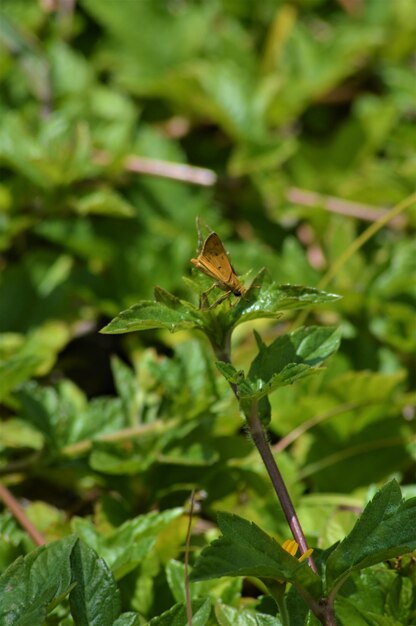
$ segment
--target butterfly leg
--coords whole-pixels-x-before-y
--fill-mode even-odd
[[[207,290],[200,294],[199,304],[199,308],[201,309],[210,308],[209,302],[207,296],[217,285],[216,283],[213,283]]]
[[[217,299],[216,301],[209,306],[210,309],[214,308],[220,304],[228,298],[233,292],[230,290],[228,291]]]

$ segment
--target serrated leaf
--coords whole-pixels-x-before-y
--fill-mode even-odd
[[[241,383],[244,379],[244,372],[233,367],[230,363],[221,361],[217,361],[216,365],[219,370],[229,383],[233,384],[237,384]]]
[[[331,554],[327,562],[326,571],[327,583],[329,589],[338,584],[352,572],[412,551],[416,546],[416,497],[403,502],[399,486],[394,480],[383,487],[369,503],[349,535],[341,542]]]
[[[315,367],[319,365],[332,354],[338,348],[340,340],[339,332],[333,327],[312,327],[303,327],[277,338],[273,343],[268,346],[258,341],[259,351],[250,368],[248,376],[249,380],[269,380],[277,373],[283,372],[288,366],[297,365],[305,365],[309,367]]]
[[[311,288],[292,285],[278,285],[270,280],[269,274],[263,268],[256,277],[244,297],[240,298],[236,304],[231,307],[229,301],[225,301],[219,306],[198,309],[190,303],[182,300],[160,287],[155,287],[155,301],[142,301],[119,314],[99,332],[113,334],[160,328],[164,328],[172,332],[188,329],[201,329],[208,335],[214,345],[221,346],[229,332],[242,322],[260,318],[278,318],[282,311],[302,307],[309,304],[328,302],[338,299],[338,296]]]
[[[143,301],[122,312],[100,331],[102,333],[115,334],[131,332],[135,331],[161,328],[166,329],[173,333],[182,330],[197,328],[203,329],[203,321],[199,312],[194,306],[181,300],[169,293],[169,298],[165,295],[169,292],[159,289],[157,292],[160,301]]]
[[[149,552],[153,546],[159,533],[163,530],[174,520],[182,514],[182,508],[175,508],[159,512],[152,512],[127,521],[118,528],[111,534],[105,537],[99,534],[94,526],[86,520],[81,518],[75,518],[72,523],[75,532],[102,557],[113,572],[117,580],[124,576],[138,565]]]
[[[50,448],[55,450],[78,441],[116,430],[125,426],[124,418],[121,408],[121,402],[119,398],[95,398],[88,403],[83,393],[75,384],[68,380],[64,380],[54,387],[45,387],[33,382],[26,383],[20,387],[16,395],[20,402],[22,418],[31,423],[43,434]]]
[[[297,559],[286,552],[279,544],[256,525],[238,516],[223,512],[218,514],[218,523],[222,533],[221,537],[203,550],[195,565],[190,577],[191,581],[197,581],[226,576],[251,576],[285,580],[302,587],[315,597],[319,598],[322,590],[321,581],[317,575],[313,573],[306,562],[300,563]]]
[[[119,616],[121,608],[120,594],[114,579],[104,560],[89,546],[80,541],[74,547],[71,555],[72,579],[77,583],[70,593],[71,614],[78,626],[113,626],[114,620]]]
[[[305,327],[284,335],[268,346],[263,343],[259,336],[255,333],[259,351],[250,368],[248,375],[244,378],[244,373],[235,369],[231,364],[220,361],[216,363],[218,368],[227,380],[238,387],[239,397],[243,402],[258,400],[269,394],[278,388],[319,372],[318,366],[324,362],[339,346],[340,336],[337,330],[331,327]]]
[[[295,381],[315,373],[315,368],[320,365],[332,354],[337,350],[340,342],[340,335],[336,328],[329,327],[302,327],[291,333],[286,334],[278,338],[271,344],[267,346],[258,338],[259,353],[252,363],[247,378],[255,398],[259,398],[270,393],[281,386],[291,384]],[[245,397],[243,389],[241,397]]]
[[[31,626],[35,624],[42,623],[48,612],[50,605],[62,598],[71,590],[72,583],[71,576],[70,556],[78,538],[70,536],[45,546],[41,546],[23,558],[19,557],[0,577],[0,623],[5,626]]]
[[[322,291],[314,288],[297,285],[279,284],[271,280],[270,274],[263,268],[254,279],[251,286],[246,295],[239,300],[230,312],[230,324],[234,327],[246,321],[262,318],[278,318],[283,311],[301,308],[309,305],[326,303],[336,301],[340,296]]]

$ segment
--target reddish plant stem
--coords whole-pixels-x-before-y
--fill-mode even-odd
[[[279,500],[288,523],[294,538],[298,545],[302,554],[306,552],[309,548],[294,507],[281,474],[276,463],[269,444],[267,440],[266,434],[258,414],[257,407],[257,403],[253,401],[251,413],[246,415],[251,437],[262,459]],[[312,570],[317,573],[317,568],[312,558],[310,556],[308,560]]]
[[[245,415],[249,429],[250,435],[263,461],[294,538],[303,554],[309,549],[307,542],[290,497],[273,455],[266,433],[258,413],[258,402],[252,401],[249,411],[245,411]],[[325,626],[337,626],[333,605],[333,599],[323,598],[318,602],[310,598],[307,602],[310,608],[320,622]],[[222,345],[218,345],[211,339],[213,348],[218,359],[225,362],[231,363],[231,332],[228,332],[223,340]],[[309,556],[308,561],[313,572],[318,575],[318,571],[313,558]],[[229,383],[238,401],[239,397],[238,386],[233,383]]]
[[[26,515],[23,509],[7,488],[0,483],[0,498],[16,519],[25,530],[37,546],[45,545],[46,541],[43,536],[35,527]]]
[[[304,554],[309,548],[298,518],[286,487],[271,450],[266,434],[265,430],[258,414],[258,407],[257,402],[252,402],[250,412],[245,414],[251,437],[262,459],[281,505],[286,518],[295,540],[299,547],[301,554]],[[231,351],[231,334],[228,333],[221,348],[213,344],[214,349],[218,358],[225,362],[231,363],[230,355]],[[312,557],[308,557],[308,561],[311,568],[315,573],[318,573],[316,565]],[[231,387],[238,401],[239,399],[238,386],[231,383]]]

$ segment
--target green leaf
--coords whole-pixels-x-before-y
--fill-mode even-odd
[[[126,422],[135,425],[137,416],[139,412],[140,398],[139,388],[137,378],[135,372],[129,367],[119,358],[117,356],[113,356],[111,360],[111,365],[115,386],[118,394],[121,400],[123,410],[126,418]]]
[[[320,578],[313,573],[306,562],[301,563],[282,548],[279,544],[256,525],[238,516],[223,512],[218,514],[218,523],[222,533],[221,537],[203,550],[195,565],[190,577],[191,581],[197,581],[226,576],[251,576],[285,580],[305,589],[316,598],[320,597],[322,591]]]
[[[72,584],[71,575],[70,556],[78,538],[70,536],[45,546],[41,546],[23,558],[19,557],[0,577],[0,596],[1,600],[0,613],[0,623],[6,626],[31,626],[42,623],[51,608],[52,603],[59,602],[71,589]]]
[[[416,588],[414,584],[414,572],[408,577],[402,569],[392,569],[387,563],[376,567],[354,572],[351,577],[351,583],[343,586],[337,596],[336,603],[337,616],[346,624],[361,624],[365,626],[369,624],[391,624],[395,626],[404,625],[410,626],[414,621],[414,611],[416,596]]]
[[[161,615],[153,618],[148,624],[148,626],[188,626],[188,619],[185,604],[176,604]],[[211,610],[211,603],[209,599],[192,601],[192,622],[193,626],[204,626],[207,624]]]
[[[183,301],[157,286],[155,292],[156,301],[143,301],[122,312],[117,316],[99,332],[113,334],[131,332],[141,330],[163,328],[173,332],[181,330],[196,328],[203,329],[203,321],[200,313],[194,306],[187,302]]]
[[[219,452],[212,446],[203,441],[196,441],[185,446],[181,443],[179,443],[175,446],[171,446],[166,450],[159,454],[159,462],[163,463],[187,466],[199,466],[204,467],[212,465],[219,460]]]
[[[236,305],[231,309],[229,317],[231,327],[247,321],[262,318],[271,318],[275,319],[281,316],[281,312],[288,310],[297,309],[314,304],[328,303],[338,300],[340,296],[315,289],[298,285],[281,285],[273,281],[268,271],[263,268],[257,275],[245,296],[239,299]]]
[[[255,333],[259,349],[259,353],[252,363],[247,378],[241,371],[237,371],[231,364],[217,361],[217,367],[229,382],[237,385],[240,399],[244,401],[258,400],[282,386],[292,384],[296,381],[316,373],[319,366],[338,349],[340,341],[339,331],[331,327],[303,327],[282,336],[268,346],[264,344],[259,336]]]
[[[331,554],[327,562],[326,571],[327,583],[329,589],[337,586],[352,572],[412,551],[416,546],[416,497],[403,502],[398,483],[393,480],[385,485],[368,504],[363,513],[348,536],[343,540]]]
[[[166,567],[166,575],[169,587],[176,602],[179,603],[185,603],[186,599],[185,588],[185,567],[184,563],[173,559],[171,559]],[[205,583],[192,583],[190,586],[190,593],[192,599],[199,596],[206,596],[209,587],[204,587]]]
[[[35,355],[21,355],[17,354],[1,361],[0,364],[0,401],[5,400],[10,392],[20,383],[28,379],[35,372],[41,361],[40,357]]]
[[[243,382],[244,378],[244,373],[242,370],[238,370],[230,363],[221,361],[217,361],[216,365],[219,370],[229,383],[234,384],[239,384]]]
[[[121,608],[120,595],[114,579],[104,560],[98,556],[96,552],[80,540],[74,547],[71,556],[72,580],[76,582],[76,587],[70,592],[70,603],[72,616],[78,626],[113,626],[114,620],[119,616]]]
[[[280,386],[290,384],[296,380],[312,373],[314,368],[320,365],[339,348],[340,335],[337,329],[330,327],[314,327],[303,327],[277,338],[273,343],[267,346],[263,343],[260,337],[256,334],[259,351],[250,368],[248,378],[252,385],[263,395],[270,392]]]
[[[120,443],[116,444],[104,442],[94,442],[92,451],[89,458],[89,463],[92,469],[96,471],[105,473],[109,475],[134,475],[141,471],[146,470],[155,460],[155,456],[158,449],[157,445],[153,441],[146,437],[134,445],[134,451],[126,450],[125,443]],[[156,435],[151,439],[156,439]]]
[[[116,430],[126,425],[121,408],[121,402],[119,398],[111,398],[99,397],[88,403],[83,393],[75,384],[68,380],[64,380],[54,387],[44,387],[34,382],[30,382],[22,385],[16,395],[20,402],[22,418],[28,421],[42,433],[53,451],[81,440]]]
[[[241,608],[237,608],[223,604],[222,602],[218,602],[215,606],[215,615],[220,626],[281,626],[282,623],[279,618],[256,611],[253,609]]]
[[[46,375],[54,364],[58,353],[65,346],[69,339],[69,331],[66,323],[55,321],[49,321],[38,327],[25,336],[4,334],[0,336],[2,343],[0,347],[4,349],[4,353],[0,352],[0,401],[7,399],[9,393],[19,384],[25,381],[34,375]],[[15,344],[8,348],[8,343]]]
[[[3,120],[2,128],[0,134],[0,158],[4,161],[11,167],[18,171],[20,175],[27,178],[41,188],[47,189],[51,184],[51,178],[47,169],[42,162],[43,155],[41,148],[30,134],[29,129],[25,126],[23,118],[13,113],[9,113]]]
[[[131,612],[127,612],[122,614],[114,621],[113,626],[141,626],[143,622],[139,614]]]
[[[77,213],[81,215],[95,214],[122,217],[134,217],[135,213],[133,206],[126,202],[121,196],[110,189],[103,188],[98,190],[73,199],[72,203]]]
[[[160,287],[155,287],[155,301],[143,301],[122,312],[99,332],[106,333],[120,333],[159,328],[164,328],[172,332],[192,328],[202,330],[208,335],[214,345],[221,346],[227,334],[235,327],[243,322],[260,318],[278,318],[283,310],[305,307],[309,304],[328,302],[338,299],[338,296],[311,288],[292,285],[278,285],[271,281],[269,274],[263,269],[259,273],[245,295],[235,304],[231,306],[228,300],[217,306],[213,303],[211,308],[196,308],[191,303],[182,300]]]
[[[107,536],[102,536],[91,522],[81,518],[74,519],[72,523],[75,532],[103,558],[118,580],[138,565],[150,551],[156,541],[157,535],[183,513],[181,508],[167,509],[160,513],[152,512],[127,521]]]

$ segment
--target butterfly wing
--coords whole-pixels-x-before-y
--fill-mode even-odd
[[[229,284],[235,274],[221,240],[216,233],[211,233],[207,238],[204,244],[200,257],[202,257],[203,262],[207,263],[208,267],[214,275],[217,280],[226,285]]]
[[[201,252],[196,259],[191,259],[191,261],[198,269],[218,282],[218,286],[225,290],[230,290],[236,295],[242,295],[246,290],[239,280],[231,264],[225,249],[219,236],[214,232],[209,235],[205,241]]]

